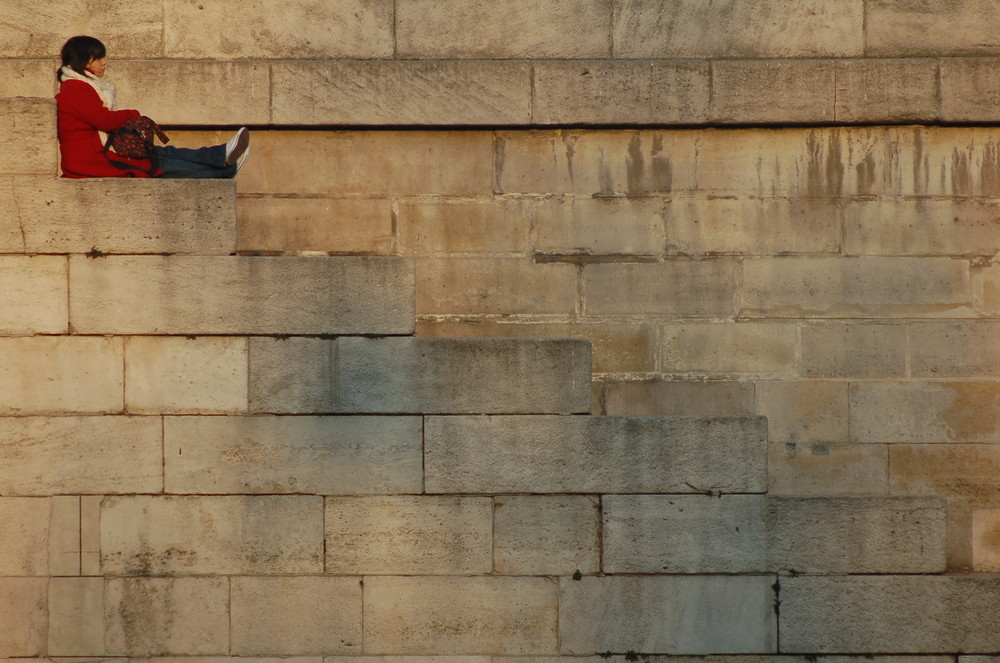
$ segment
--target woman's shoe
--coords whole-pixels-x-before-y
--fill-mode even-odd
[[[237,164],[249,148],[249,130],[245,127],[239,129],[235,135],[226,143],[226,166]]]

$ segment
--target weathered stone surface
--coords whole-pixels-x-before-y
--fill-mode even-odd
[[[996,651],[1000,629],[1000,578],[988,576],[848,576],[781,578],[780,645],[784,652],[839,653],[888,653],[904,651],[917,651],[927,653],[963,651]]]
[[[562,577],[559,582],[561,651],[567,654],[594,654],[611,651],[670,652],[680,654],[736,653],[747,652],[770,653],[776,652],[777,628],[773,607],[775,596],[772,588],[774,576],[639,576],[635,577],[586,577],[578,581]]]
[[[874,55],[887,55],[893,57],[944,56],[1000,54],[1000,37],[990,28],[1000,17],[997,5],[989,0],[964,0],[958,5],[942,2],[913,2],[909,0],[869,0],[866,4],[866,18],[865,33],[867,50]]]
[[[863,573],[939,573],[945,571],[945,504],[942,498],[858,497],[780,497],[729,495],[720,496],[606,495],[603,499],[603,570],[607,573],[743,573],[788,572],[858,574]]]
[[[376,577],[365,578],[364,599],[364,652],[376,654],[552,654],[557,652],[557,587],[555,581],[545,578],[475,577]]]
[[[941,119],[945,121],[958,121],[991,122],[997,119],[997,101],[1000,91],[995,74],[998,62],[994,59],[945,59],[940,62],[941,108]]]
[[[360,651],[362,642],[362,588],[358,578],[301,576],[272,578],[258,577],[238,577],[232,579],[232,653],[242,656],[348,654]]]
[[[577,270],[574,265],[555,263],[535,263],[523,258],[420,258],[416,259],[416,314],[573,314],[577,305]]]
[[[136,414],[242,414],[247,412],[247,378],[248,364],[247,339],[238,337],[175,337],[135,336],[128,338],[124,364],[127,377],[124,392],[128,412]],[[199,287],[192,281],[193,288]]]
[[[888,130],[885,136],[890,141],[886,146],[890,151],[882,156],[872,153],[878,159],[887,158],[890,164],[887,195],[903,195],[957,197],[993,196],[1000,193],[1000,155],[998,151],[998,136],[992,129],[972,130],[962,127],[898,127]],[[953,216],[945,224],[953,223]]]
[[[570,199],[545,201],[535,209],[534,247],[535,253],[564,255],[627,255],[658,256],[662,254],[665,242],[664,227],[664,201],[660,199]]]
[[[709,121],[721,123],[807,123],[830,122],[835,119],[836,99],[836,65],[834,60],[722,60],[712,62],[713,93]]]
[[[0,185],[13,192],[0,200],[0,249],[6,252],[51,253],[164,253],[229,255],[235,248],[236,212],[233,182],[228,180],[150,180],[129,178],[90,180],[75,180],[35,177],[0,178]]]
[[[0,337],[0,414],[28,415],[35,414],[118,413],[122,412],[123,362],[123,339],[91,337]]]
[[[116,656],[150,656],[176,654],[191,655],[220,655],[229,653],[229,578],[191,578],[110,578],[106,580],[105,592],[106,654]]]
[[[510,253],[525,254],[527,250],[528,219],[526,206],[520,202],[507,199],[490,199],[480,202],[461,202],[453,203],[449,201],[400,203],[397,221],[399,237],[399,247],[402,254],[424,256],[430,255],[464,253]]]
[[[590,574],[600,572],[600,503],[596,496],[499,496],[495,498],[494,525],[494,550],[495,572],[504,575],[537,575],[542,574],[571,575],[575,572]]]
[[[0,98],[21,97],[36,97],[43,98],[47,101],[57,93],[58,85],[54,75],[59,62],[54,59],[39,60],[15,59],[0,60]]]
[[[757,317],[877,317],[886,318],[909,317],[963,317],[969,314],[971,298],[968,264],[948,258],[873,257],[869,258],[809,258],[790,257],[749,259],[742,262],[742,286],[740,294],[740,311],[742,315]]]
[[[738,375],[742,376],[791,377],[797,373],[796,353],[798,342],[798,330],[795,325],[780,323],[715,323],[667,324],[661,330],[660,370],[664,373],[696,374],[713,377]]]
[[[21,256],[0,256],[0,271],[3,275],[0,285],[0,333],[8,335],[46,333],[51,334],[66,333],[68,329],[68,266],[65,256]]]
[[[81,573],[80,559],[81,543],[81,505],[79,496],[54,496],[50,501],[50,508],[48,526],[48,574],[55,576],[75,576]]]
[[[611,51],[611,0],[573,0],[555,4],[518,1],[486,4],[470,3],[444,7],[430,0],[396,0],[396,35],[398,56],[405,58],[443,59],[492,58],[497,59],[607,57]]]
[[[0,650],[5,656],[16,657],[34,657],[43,655],[46,645],[48,625],[48,606],[47,587],[49,582],[48,578],[0,577]]]
[[[482,493],[620,493],[664,492],[685,493],[719,490],[726,492],[763,492],[766,487],[766,433],[764,420],[756,417],[720,418],[557,417],[553,416],[485,416],[477,417],[427,417],[425,424],[425,460],[427,492]]]
[[[845,443],[817,442],[809,443],[772,441],[769,446],[768,472],[769,486],[768,493],[774,495],[884,495],[889,493],[888,445],[861,445]]]
[[[1000,265],[990,265],[973,271],[973,290],[978,309],[986,313],[993,314],[1000,313]]]
[[[848,384],[844,382],[810,381],[761,381],[756,384],[756,413],[768,418],[768,437],[774,441],[798,443],[803,442],[827,442],[846,441],[848,437]]]
[[[417,417],[259,417],[168,417],[164,419],[164,470],[166,492],[186,494],[208,493],[265,494],[288,493],[339,494],[420,493],[422,486],[422,421]]]
[[[745,415],[754,413],[754,386],[752,382],[718,381],[702,382],[645,380],[630,382],[604,382],[601,397],[601,414],[616,415]]]
[[[974,571],[982,573],[995,573],[1000,570],[1000,518],[1000,513],[995,509],[988,510],[976,510],[972,512],[971,534],[972,542],[972,557]]]
[[[342,61],[274,63],[271,67],[273,79],[272,122],[279,124],[312,125],[458,125],[529,124],[531,110],[531,69],[527,63],[511,61],[497,62],[435,61]]]
[[[488,497],[388,496],[384,497],[347,497],[327,498],[325,503],[326,571],[334,574],[453,575],[487,574],[492,571],[493,502]]]
[[[907,377],[907,351],[912,349],[907,345],[908,329],[902,325],[864,324],[810,324],[801,328],[801,369],[803,377],[820,378],[850,378]]]
[[[217,59],[240,59],[250,57],[265,59],[292,59],[383,58],[393,56],[393,5],[391,0],[349,0],[345,2],[329,3],[322,0],[295,0],[283,4],[280,12],[275,12],[273,6],[262,0],[241,3],[238,12],[224,4],[192,3],[181,0],[165,0],[163,11],[163,47],[166,58]]]
[[[17,497],[2,497],[0,501],[0,532],[4,533],[0,541],[0,576],[37,576],[48,575],[48,552],[51,500],[43,498]]]
[[[946,495],[960,501],[977,505],[1000,506],[1000,491],[996,479],[1000,470],[1000,445],[990,444],[936,444],[928,445],[894,444],[889,446],[890,486],[894,494]]]
[[[301,413],[320,412],[362,413],[518,413],[522,412],[585,413],[590,412],[590,354],[588,342],[577,340],[370,338],[343,337],[335,340],[305,339],[250,339],[250,407],[253,412]]]
[[[91,2],[87,0],[70,0],[54,4],[36,5],[14,3],[7,7],[0,24],[0,57],[54,58],[68,37],[77,34],[97,34],[108,47],[112,58],[161,56],[162,6],[160,0],[141,0],[125,5],[113,2]],[[54,79],[55,62],[51,74]]]
[[[844,248],[846,253],[854,255],[992,255],[995,238],[995,205],[992,201],[975,198],[950,197],[942,200],[926,199],[900,199],[844,202],[845,237]]]
[[[54,175],[57,171],[58,147],[55,139],[55,103],[48,99],[20,98],[0,98],[0,175],[15,174],[31,174]]]
[[[80,497],[80,556],[81,576],[101,576],[100,561],[100,512],[103,495],[85,495]],[[160,492],[158,491],[143,491],[147,492]]]
[[[355,195],[360,194],[394,196],[431,194],[464,196],[493,193],[494,138],[491,132],[475,131],[438,132],[422,131],[338,131],[322,132],[300,131],[254,132],[252,140],[253,158],[249,159],[236,182],[240,193],[329,195],[342,194]]]
[[[909,330],[910,344],[910,369],[912,377],[933,378],[955,378],[993,377],[1000,375],[1000,367],[995,359],[1000,348],[1000,324],[992,321],[954,323],[935,323],[911,325]]]
[[[106,652],[104,643],[105,621],[104,578],[87,578],[65,577],[50,579],[48,593],[49,625],[47,653],[52,656],[102,656]]]
[[[391,201],[360,199],[243,197],[238,200],[239,217],[238,250],[243,253],[292,253],[306,251],[317,251],[331,254],[386,255],[392,253],[393,239]]]
[[[738,265],[735,260],[722,258],[702,261],[674,260],[659,263],[637,264],[594,264],[585,266],[583,274],[584,305],[587,315],[656,315],[680,317],[728,317],[734,314],[736,283]]]
[[[860,382],[851,385],[849,405],[851,440],[862,443],[883,442],[934,443],[939,442],[973,442],[988,443],[1000,441],[1000,384],[993,382],[918,382],[896,383]]]
[[[864,122],[879,123],[937,120],[939,113],[938,61],[933,59],[922,59],[866,60],[839,60],[836,64],[836,83],[835,116],[838,123]]]
[[[17,495],[89,494],[159,492],[162,487],[162,459],[161,424],[158,418],[134,417],[60,417],[0,417],[0,494]]]
[[[655,0],[615,0],[614,57],[692,58],[775,57],[793,58],[810,57],[857,57],[864,53],[864,9],[861,0],[837,0],[833,2],[811,0],[789,4],[776,0],[747,4],[731,0],[708,4],[694,0],[684,0],[667,5]]]
[[[128,575],[317,573],[323,570],[323,506],[321,498],[313,496],[231,496],[214,497],[192,496],[130,496],[105,498],[101,511],[101,563],[104,574]]]
[[[368,257],[204,257],[188,256],[106,257],[98,261],[75,255],[70,262],[70,315],[74,331],[85,333],[163,334],[245,334],[410,333],[413,328],[412,264],[407,259]],[[197,290],[199,297],[186,296]]]

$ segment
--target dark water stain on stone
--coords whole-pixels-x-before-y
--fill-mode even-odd
[[[1000,152],[996,143],[992,142],[984,146],[982,162],[980,168],[980,191],[976,192],[979,195],[996,195],[1000,194]]]
[[[843,189],[844,169],[842,160],[839,129],[810,131],[806,140],[808,156],[807,169],[807,189],[810,196],[820,197],[830,195],[839,195]]]
[[[951,173],[952,195],[961,195],[967,193],[971,193],[972,183],[972,177],[970,163],[970,157],[968,153],[960,151],[960,148],[955,148],[952,154]]]
[[[668,192],[672,191],[672,163],[669,154],[665,153],[662,136],[657,135],[653,137],[652,154],[652,189],[658,192]]]
[[[645,166],[640,135],[635,133],[629,143],[628,154],[626,161],[627,183],[627,193],[632,194],[642,193],[643,189],[643,181],[645,173]]]
[[[574,183],[575,179],[574,165],[574,160],[576,152],[576,137],[565,135],[563,137],[563,142],[567,164],[568,175],[571,185]]]
[[[874,157],[870,152],[864,159],[855,165],[856,181],[856,187],[859,194],[865,194],[873,192],[876,178],[876,167]]]

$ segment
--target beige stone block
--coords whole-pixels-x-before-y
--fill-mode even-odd
[[[422,423],[419,417],[167,417],[164,421],[164,471],[166,492],[185,494],[264,494],[287,493],[340,494],[419,493],[422,488]]]
[[[51,500],[44,498],[16,497],[0,497],[0,532],[4,532],[0,544],[0,576],[38,576],[49,575],[48,553]]]
[[[53,139],[55,132],[55,102],[49,99],[21,98],[16,97],[0,99],[0,175],[17,174],[36,174],[52,176],[56,173],[58,153],[57,143]]]
[[[160,419],[140,417],[17,417],[0,417],[0,494],[41,496],[71,494],[159,492],[162,488],[162,440]]]
[[[324,663],[489,663],[498,657],[462,655],[422,656],[401,655],[397,656],[365,656],[327,657]],[[527,663],[534,658],[518,657],[523,663]]]
[[[152,57],[161,55],[162,7],[158,0],[141,0],[125,5],[114,2],[95,2],[88,0],[69,0],[60,3],[30,4],[11,3],[5,10],[0,39],[0,57],[20,57],[43,58],[55,57],[68,37],[79,34],[98,35],[108,48],[110,58]]]
[[[742,286],[739,299],[741,315],[756,317],[882,317],[963,317],[968,315],[971,307],[971,290],[968,263],[948,258],[873,257],[869,258],[807,258],[791,257],[748,259],[742,262]]]
[[[652,325],[608,322],[562,323],[507,322],[502,320],[476,320],[431,319],[417,321],[417,335],[421,337],[490,338],[584,338],[591,342],[593,354],[593,373],[648,372],[655,369],[656,331]]]
[[[863,445],[825,442],[803,443],[776,441],[770,443],[768,465],[769,493],[775,495],[884,495],[889,493],[888,445]]]
[[[864,52],[864,8],[860,0],[808,0],[791,4],[773,0],[748,4],[729,0],[707,4],[698,0],[684,0],[667,4],[651,0],[615,0],[614,56],[625,58],[690,58],[779,57],[784,58],[861,56]]]
[[[249,352],[249,386],[250,411],[254,413],[267,412],[310,413],[335,411],[337,404],[335,389],[338,369],[337,354],[338,342],[324,339],[291,337],[293,338],[250,338],[248,342]]]
[[[907,377],[907,353],[913,349],[908,345],[908,328],[902,325],[850,324],[833,323],[829,324],[810,324],[801,328],[801,353],[802,375],[811,378],[852,378]]]
[[[861,382],[850,385],[850,424],[852,440],[857,442],[954,443],[969,442],[990,443],[1000,441],[1000,384],[992,382],[917,382],[895,383]]]
[[[114,79],[117,85],[117,101],[119,108],[136,108],[164,125],[206,125],[217,124],[240,125],[265,125],[271,122],[270,94],[271,78],[268,63],[259,61],[147,60],[116,62],[112,64]],[[149,85],[153,81],[170,81],[169,85]]]
[[[896,127],[885,131],[891,153],[886,155],[893,165],[887,193],[891,191],[893,195],[942,196],[948,205],[947,198],[962,197],[994,196],[1000,194],[1000,171],[996,163],[996,155],[1000,145],[1000,136],[991,128],[949,127]],[[965,223],[955,223],[953,212],[941,212],[948,215],[941,223],[948,229],[941,232],[955,232],[959,242],[963,236]],[[985,222],[987,230],[992,227],[992,216]],[[935,228],[935,223],[928,221],[928,232]]]
[[[104,498],[101,511],[101,567],[105,574],[126,575],[319,573],[323,570],[323,499],[315,496],[130,496]]]
[[[603,495],[602,562],[604,573],[764,573],[768,572],[856,574],[865,573],[939,573],[945,570],[946,519],[944,498],[874,497],[783,497],[734,495],[708,496],[651,495]]]
[[[239,224],[237,248],[242,253],[293,253],[305,251],[335,254],[392,255],[394,246],[392,208],[390,200],[310,198],[241,197],[238,202]]]
[[[523,258],[416,258],[416,314],[558,314],[569,315],[575,313],[577,304],[577,268],[571,264],[551,263],[536,263]]]
[[[508,253],[525,254],[527,250],[528,219],[525,205],[518,201],[500,198],[493,198],[482,202],[464,202],[452,203],[447,201],[400,203],[397,221],[400,252],[404,255],[422,256],[444,254],[481,253],[501,254]]]
[[[252,334],[409,333],[413,328],[412,262],[404,258],[351,257],[111,256],[97,260],[75,255],[70,262],[70,313],[73,329],[79,333],[169,334]]]
[[[792,376],[797,372],[796,357],[798,342],[798,330],[795,325],[782,323],[751,323],[697,323],[665,325],[661,331],[661,372],[668,373],[695,374],[713,377],[738,375],[742,377],[765,376]]]
[[[633,255],[660,256],[664,248],[664,202],[657,199],[565,199],[546,201],[536,208],[534,228],[534,248],[536,253],[548,254],[591,255]]]
[[[240,1],[237,9],[229,3],[192,3],[181,0],[165,0],[163,46],[166,58],[215,59],[225,60],[252,58],[281,60],[286,59],[384,58],[393,56],[393,8],[391,0],[349,0],[345,2],[330,3],[319,0],[295,0],[283,4],[280,12],[275,12],[273,6],[264,0]]]
[[[527,124],[531,116],[531,69],[527,63],[514,61],[492,62],[434,60],[430,61],[340,61],[276,63],[272,65],[273,87],[273,122],[277,124],[314,125],[508,125]]]
[[[917,651],[930,654],[960,651],[993,651],[997,648],[1000,617],[997,608],[997,598],[1000,594],[1000,578],[992,576],[818,576],[781,579],[781,607],[779,623],[782,650],[786,652],[845,653],[891,653],[903,651]]]
[[[502,575],[571,575],[576,572],[591,574],[600,572],[600,502],[596,496],[499,496],[495,498],[494,525],[494,555],[495,572]]]
[[[939,117],[939,104],[938,61],[933,59],[902,59],[866,60],[841,60],[836,62],[836,84],[835,115],[837,122],[868,122],[875,123],[933,121]]]
[[[843,219],[842,202],[838,200],[807,198],[767,198],[698,196],[674,198],[666,202],[664,210],[666,222],[667,250],[670,254],[695,255],[735,254],[740,255],[769,255],[839,252]]]
[[[893,494],[943,495],[953,498],[957,501],[987,507],[1000,507],[1000,491],[996,484],[996,477],[1000,469],[1000,446],[991,444],[898,444],[889,446],[890,487]]]
[[[248,404],[247,380],[248,362],[247,339],[236,337],[148,337],[137,336],[128,338],[124,365],[127,378],[124,391],[127,410],[134,414],[225,414],[246,413]]]
[[[766,422],[760,417],[574,417],[536,416],[501,416],[427,417],[425,423],[425,491],[432,493],[686,493],[713,490],[728,492],[763,492],[766,487]]]
[[[82,576],[101,576],[100,561],[100,512],[103,495],[85,495],[80,497],[80,543],[81,557],[80,562]]]
[[[190,655],[221,655],[229,653],[229,579],[223,577],[187,578],[110,578],[105,581],[105,620],[107,627],[105,642],[107,654],[115,656],[151,656],[177,654]]]
[[[51,498],[48,525],[48,574],[55,576],[75,576],[81,573],[80,561],[81,539],[81,517],[80,496],[56,496]]]
[[[646,380],[625,382],[604,382],[602,413],[610,415],[697,415],[708,416],[731,415],[745,415],[754,413],[754,386],[752,382],[721,381],[695,382],[682,381]]]
[[[974,510],[971,515],[971,526],[973,567],[976,572],[983,573],[996,573],[1000,568],[1000,512],[994,508],[987,510]]]
[[[41,97],[47,100],[53,97],[58,91],[58,84],[55,78],[55,73],[59,63],[57,59],[51,58],[46,60],[26,59],[8,59],[0,60],[0,98],[19,97]],[[46,55],[54,55],[54,52]]]
[[[33,414],[118,413],[122,412],[123,356],[122,339],[91,337],[39,337],[0,338],[0,414],[27,415]]]
[[[578,581],[562,577],[559,582],[561,651],[565,654],[597,654],[603,652],[642,651],[690,654],[756,652],[761,653],[776,653],[777,627],[773,607],[775,596],[771,588],[774,576],[671,576],[585,577]]]
[[[844,382],[811,381],[761,381],[756,384],[756,414],[767,417],[770,440],[784,443],[843,442],[848,439],[848,384]]]
[[[915,324],[910,326],[910,368],[912,376],[927,378],[944,378],[948,377],[965,378],[997,376],[1000,372],[996,359],[1000,346],[1000,325],[992,321],[975,322]]]
[[[327,498],[325,504],[326,560],[325,571],[336,574],[451,575],[485,574],[492,572],[493,502],[488,497],[390,496],[386,497],[345,497]]]
[[[66,333],[68,329],[68,266],[65,256],[2,256],[0,260],[0,271],[3,275],[0,285],[0,333],[7,335],[46,333],[53,334]]]
[[[735,260],[722,258],[697,261],[682,259],[674,259],[659,263],[635,264],[593,264],[585,266],[583,272],[584,310],[587,315],[642,315],[684,317],[731,317],[734,313],[738,266]]]
[[[105,622],[104,578],[59,577],[49,581],[49,616],[48,653],[52,656],[103,656],[105,652],[104,638]]]
[[[552,654],[557,652],[557,587],[555,581],[545,578],[479,577],[371,577],[365,579],[364,604],[364,652],[375,654]]]
[[[430,0],[398,0],[396,6],[396,30],[397,56],[404,58],[427,59],[522,59],[608,57],[611,51],[611,0],[572,0],[555,4],[517,1],[513,2],[465,3],[445,7]]]
[[[991,28],[1000,17],[1000,8],[989,0],[964,0],[958,5],[942,2],[913,2],[909,0],[874,0],[866,3],[866,26],[865,33],[867,50],[874,55],[895,57],[985,55],[1000,53],[1000,39]]]
[[[973,270],[973,290],[978,310],[988,314],[995,314],[1000,313],[1000,265],[992,265]]]
[[[241,172],[237,184],[239,193],[330,195],[342,194],[398,196],[431,194],[464,196],[493,194],[494,137],[491,132],[480,131],[433,132],[429,131],[258,131],[253,136],[253,156]]]
[[[496,183],[498,191],[506,193],[572,193],[602,197],[626,195],[634,196],[695,190],[697,185],[696,144],[692,133],[677,131],[597,131],[563,130],[562,131],[502,132],[497,133]]]
[[[16,657],[40,657],[45,651],[49,622],[47,589],[49,578],[0,577],[0,650],[5,656]]]
[[[358,578],[340,577],[300,576],[296,577],[237,577],[232,579],[232,653],[240,656],[349,654],[362,651],[362,584]]]
[[[944,200],[924,199],[901,199],[845,202],[845,252],[852,255],[992,255],[991,247],[994,240],[995,203],[977,198],[950,197]]]
[[[997,116],[997,104],[1000,99],[1000,84],[996,82],[997,59],[944,59],[940,61],[941,109],[940,114],[943,121],[987,122],[994,121]]]
[[[817,123],[834,121],[836,108],[836,65],[834,60],[721,60],[712,62],[712,100],[708,120],[721,123]]]

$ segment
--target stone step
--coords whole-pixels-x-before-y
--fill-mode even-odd
[[[58,167],[58,145],[56,137],[56,102],[50,98],[20,97],[0,97],[0,176],[14,174],[35,174],[56,176]]]

